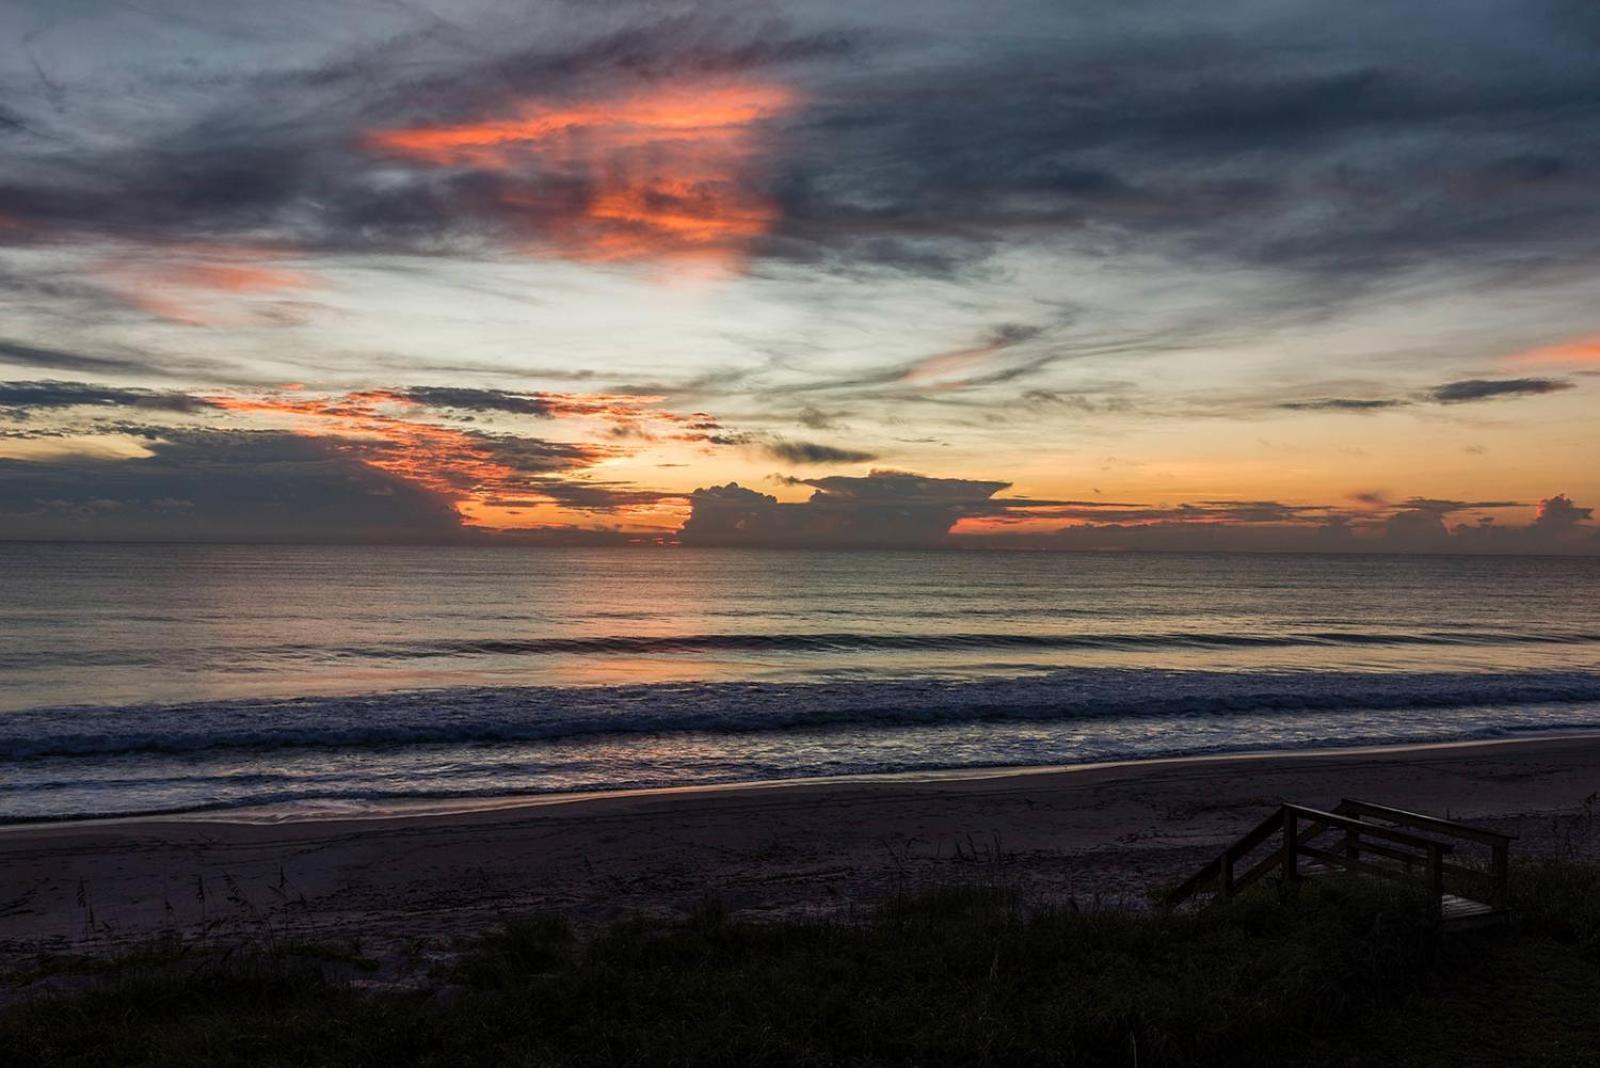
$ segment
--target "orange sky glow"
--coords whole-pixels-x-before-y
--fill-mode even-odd
[[[1523,351],[1508,358],[1507,363],[1512,366],[1600,366],[1600,334],[1570,340],[1559,344]]]

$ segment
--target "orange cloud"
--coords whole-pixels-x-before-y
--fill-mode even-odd
[[[908,367],[900,376],[900,382],[931,384],[940,389],[955,389],[972,384],[974,373],[984,371],[994,357],[1004,351],[1039,336],[1038,328],[1008,324],[996,329],[980,344],[947,351],[926,357]]]
[[[409,421],[381,413],[378,406],[401,399],[385,391],[369,391],[338,398],[300,398],[219,396],[210,398],[217,407],[234,412],[299,416],[304,419],[295,432],[314,437],[332,436],[351,439],[347,447],[364,463],[415,482],[451,501],[461,514],[481,494],[498,493],[520,473],[518,468],[497,458],[484,436],[433,424]]]
[[[763,124],[797,106],[795,91],[766,83],[664,85],[621,98],[560,104],[535,101],[522,102],[510,117],[449,125],[370,131],[362,141],[367,150],[436,167],[465,167],[505,174],[515,181],[499,195],[502,208],[534,232],[533,248],[579,261],[620,261],[693,258],[724,268],[737,268],[750,241],[769,231],[778,219],[778,208],[752,181],[764,148]],[[574,201],[569,190],[575,181],[583,191]]]
[[[1507,357],[1504,363],[1513,366],[1600,366],[1600,335],[1570,340],[1556,345],[1529,350]]]
[[[290,417],[294,433],[338,440],[338,447],[368,465],[416,483],[448,501],[466,525],[503,528],[530,527],[572,519],[571,512],[591,510],[549,494],[553,478],[570,487],[573,474],[632,452],[622,445],[550,441],[462,429],[418,418],[430,405],[405,390],[374,389],[337,395],[270,394],[264,395],[219,394],[206,398],[217,408],[237,413]],[[651,409],[639,399],[607,395],[517,394],[536,405],[540,417],[628,421],[630,427],[656,421],[680,436],[679,425],[694,417]],[[635,502],[625,492],[615,496],[620,506],[608,509],[612,520],[635,527],[669,530],[682,517],[683,505],[644,494]],[[613,498],[600,492],[595,499],[609,502]]]
[[[923,359],[908,369],[902,377],[903,381],[915,383],[940,382],[948,386],[960,385],[968,373],[984,366],[993,355],[1008,346],[998,341],[982,345],[940,353]]]
[[[126,302],[162,319],[187,325],[222,326],[272,320],[239,303],[238,298],[311,288],[317,279],[308,272],[267,265],[287,254],[280,250],[247,246],[184,244],[141,248],[136,252],[99,263],[95,272]]]
[[[225,292],[243,293],[266,292],[284,289],[305,287],[311,285],[311,277],[303,272],[240,264],[220,263],[176,264],[166,275],[176,284]]]

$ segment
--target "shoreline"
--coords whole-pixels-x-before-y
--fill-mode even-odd
[[[25,832],[105,827],[135,827],[143,823],[237,826],[349,825],[378,824],[390,821],[442,818],[624,799],[671,798],[737,794],[746,791],[800,790],[865,783],[949,783],[1050,775],[1078,775],[1116,770],[1272,760],[1355,757],[1455,749],[1552,744],[1575,739],[1600,739],[1600,730],[1572,729],[1527,736],[1305,747],[1290,749],[1256,749],[1059,764],[970,766],[659,786],[459,797],[402,799],[387,807],[364,812],[274,811],[273,806],[242,806],[229,809],[157,811],[122,815],[42,817],[0,822],[0,839]]]
[[[168,818],[17,825],[0,832],[0,969],[54,952],[106,954],[159,936],[351,938],[378,961],[412,959],[420,943],[444,955],[507,917],[557,911],[582,924],[603,924],[627,915],[684,915],[714,896],[732,913],[756,919],[848,916],[906,891],[970,882],[1005,885],[1040,901],[1072,899],[1141,908],[1152,891],[1186,876],[1284,800],[1325,808],[1348,796],[1466,821],[1518,836],[1514,854],[1600,856],[1600,734],[1246,753],[1041,768],[1009,768],[544,796],[464,811],[263,822]]]

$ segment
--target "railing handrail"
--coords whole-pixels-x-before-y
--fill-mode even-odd
[[[1345,798],[1336,806],[1335,811],[1340,813],[1369,814],[1404,825],[1491,845],[1502,845],[1514,840],[1516,836],[1465,825],[1460,823],[1378,804]]]
[[[1298,859],[1303,856],[1334,867],[1409,882],[1425,879],[1437,916],[1443,918],[1445,874],[1479,877],[1490,883],[1490,906],[1503,912],[1508,904],[1508,844],[1512,837],[1384,806],[1344,799],[1333,812],[1286,802],[1165,896],[1168,907],[1178,905],[1214,882],[1219,896],[1229,898],[1274,869],[1281,868],[1285,889],[1305,876],[1298,869]],[[1491,845],[1491,868],[1486,873],[1444,861],[1455,849],[1454,843],[1359,818],[1364,814]],[[1241,875],[1234,868],[1278,832],[1283,843]],[[1343,831],[1343,851],[1311,844],[1328,831]],[[1362,859],[1362,854],[1402,862],[1403,868]]]
[[[1167,894],[1166,901],[1168,905],[1177,905],[1192,896],[1208,882],[1221,876],[1226,859],[1237,859],[1262,842],[1281,826],[1285,813],[1284,807],[1280,806],[1248,833],[1224,849],[1221,854]]]
[[[1450,852],[1454,849],[1451,844],[1391,828],[1365,822],[1359,819],[1298,805],[1286,804],[1283,809],[1303,818],[1353,832],[1426,850],[1437,848],[1442,852]]]
[[[1279,828],[1284,817],[1284,807],[1280,805],[1274,812],[1254,828],[1241,837],[1225,850],[1226,854],[1237,860],[1242,858],[1270,837],[1273,832]]]

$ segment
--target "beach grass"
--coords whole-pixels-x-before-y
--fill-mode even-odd
[[[0,1016],[0,1043],[9,1064],[302,1065],[474,1064],[553,1065],[1190,1065],[1252,1064],[1594,1065],[1600,1034],[1600,868],[1566,860],[1518,864],[1513,927],[1440,936],[1420,899],[1360,882],[1316,881],[1285,902],[1269,889],[1209,909],[1173,913],[1030,903],[1003,886],[969,884],[898,898],[851,920],[754,922],[729,916],[712,897],[673,919],[637,917],[581,932],[559,915],[522,916],[485,932],[406,992],[365,992],[354,981],[370,965],[355,946],[283,942],[198,946],[174,939],[89,966],[80,961],[57,965],[56,974],[77,976],[76,988],[27,997]],[[48,966],[26,981],[48,987]]]

